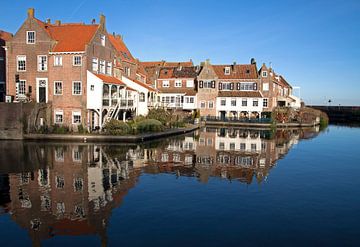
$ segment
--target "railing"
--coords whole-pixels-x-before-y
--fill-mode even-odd
[[[205,117],[201,117],[201,120],[204,121],[223,122],[230,122],[247,123],[271,123],[271,119],[269,118],[240,118],[232,117],[234,118],[220,117],[207,116]]]
[[[133,100],[120,100],[120,107],[124,107],[129,106],[127,107],[132,107],[134,104]]]

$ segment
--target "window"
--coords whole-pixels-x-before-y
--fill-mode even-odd
[[[56,176],[55,179],[56,188],[61,189],[63,189],[65,184],[65,182],[64,177],[60,176]]]
[[[262,77],[267,77],[267,71],[263,71],[262,73]]]
[[[78,192],[83,190],[83,179],[81,178],[75,178],[74,181],[74,188],[75,192]]]
[[[220,105],[222,106],[226,106],[226,99],[221,99]]]
[[[78,55],[74,56],[73,57],[73,66],[81,66],[82,64],[82,57]]]
[[[230,150],[235,150],[235,143],[230,143]]]
[[[26,81],[24,80],[20,80],[18,86],[18,95],[25,95],[26,93]]]
[[[162,87],[169,87],[170,85],[169,86],[169,81],[163,81],[162,83]]]
[[[72,157],[74,162],[81,162],[82,158],[82,155],[78,148],[74,148],[73,150],[72,148]]]
[[[224,142],[220,142],[219,145],[219,149],[224,150],[225,149],[225,145]]]
[[[253,106],[256,107],[258,106],[258,100],[256,99],[257,100],[253,100]]]
[[[63,112],[64,111],[59,110],[55,111],[55,123],[58,124],[62,124],[63,122]]]
[[[64,162],[64,148],[60,147],[59,147],[55,149],[55,161],[60,162]]]
[[[62,66],[62,56],[54,56],[54,66]]]
[[[180,80],[175,80],[175,87],[182,87],[182,81]]]
[[[214,102],[213,101],[209,101],[208,104],[208,108],[210,109],[214,108]]]
[[[186,83],[186,87],[190,87],[190,88],[194,87],[194,81],[192,80],[187,80]]]
[[[113,63],[109,62],[107,64],[106,74],[111,76],[112,74],[112,64]]]
[[[139,102],[145,102],[145,94],[144,93],[140,93],[139,96]]]
[[[200,108],[204,109],[205,107],[206,109],[206,105],[205,101],[201,101],[200,106]]]
[[[244,143],[240,143],[240,150],[242,150],[242,151],[246,149],[246,144]]]
[[[242,99],[242,106],[247,106],[247,99]]]
[[[81,95],[82,93],[82,85],[80,84],[83,84],[79,81],[74,81],[73,84],[73,95]]]
[[[75,124],[81,124],[81,112],[79,111],[73,111],[72,114],[72,123]]]
[[[231,99],[231,106],[236,106],[236,99]]]
[[[105,74],[105,61],[104,60],[100,60],[100,67],[99,72],[103,74]]]
[[[62,81],[55,81],[54,84],[54,95],[62,95],[63,93],[63,86]]]
[[[92,71],[97,73],[98,71],[98,58],[92,58]]]
[[[128,76],[130,76],[131,72],[129,67],[125,67],[125,74]]]
[[[230,75],[230,67],[225,67],[224,72],[225,75]]]
[[[26,71],[26,56],[17,56],[17,71]]]
[[[215,88],[215,81],[203,81],[202,84],[203,86],[201,87],[206,88]]]
[[[263,91],[268,91],[269,89],[269,83],[263,83]]]
[[[38,71],[47,71],[47,56],[45,55],[42,55],[38,56]]]
[[[233,90],[234,88],[234,83],[222,83],[222,90]]]
[[[36,35],[35,31],[27,31],[26,34],[27,38],[26,39],[26,43],[29,44],[35,44],[36,36]]]
[[[255,144],[251,144],[251,151],[256,151],[257,147],[257,145]]]
[[[106,40],[106,36],[104,35],[100,35],[101,43],[102,46],[105,46]]]
[[[268,107],[268,100],[269,99],[265,98],[263,100],[263,107]]]
[[[90,85],[90,91],[94,91],[94,85]]]
[[[256,90],[256,86],[253,86],[257,84],[255,83],[240,83],[240,90],[243,91],[249,91]]]

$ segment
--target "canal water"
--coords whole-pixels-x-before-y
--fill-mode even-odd
[[[0,142],[0,246],[173,246],[360,246],[360,128],[331,126],[320,133],[318,129],[265,131],[244,129],[206,128],[181,136],[135,145],[70,143]]]

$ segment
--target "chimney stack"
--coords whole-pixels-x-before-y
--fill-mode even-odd
[[[106,19],[104,15],[102,13],[100,16],[100,25],[101,25],[103,29],[105,29],[105,25]]]
[[[61,25],[61,21],[60,20],[56,20],[55,23],[56,26],[60,26]]]
[[[28,18],[34,18],[35,13],[35,9],[33,8],[29,8],[27,12],[28,14]]]
[[[48,18],[46,21],[46,24],[51,24],[51,19]]]
[[[210,59],[206,59],[205,61],[205,65],[210,65]]]

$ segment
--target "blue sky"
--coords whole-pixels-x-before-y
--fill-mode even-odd
[[[293,85],[301,87],[301,96],[307,104],[325,104],[330,98],[333,105],[360,105],[360,27],[360,0],[350,0],[269,1],[203,0],[184,0],[178,1],[166,0],[79,0],[75,1],[23,0],[1,0],[0,29],[15,33],[26,17],[26,9],[34,6],[36,17],[43,20],[49,17],[52,21],[59,19],[65,22],[89,22],[95,17],[98,21],[99,14],[103,13],[106,17],[108,31],[122,34],[133,55],[144,61],[164,59],[170,61],[187,60],[192,59],[196,64],[209,58],[213,64],[238,63],[248,63],[253,56],[261,67],[262,62],[267,64],[271,62],[275,71],[283,75]]]

